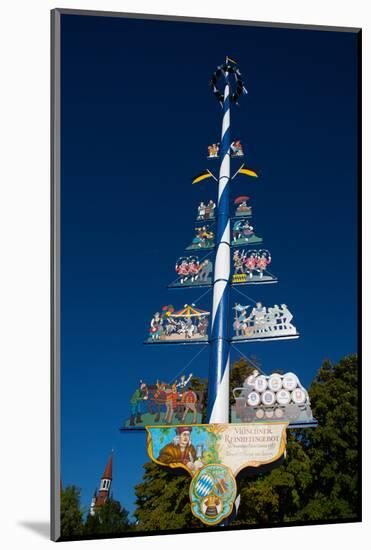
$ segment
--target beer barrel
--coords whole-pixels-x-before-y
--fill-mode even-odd
[[[289,391],[292,391],[297,387],[298,383],[298,379],[296,375],[292,373],[288,373],[284,375],[283,380],[283,388]]]
[[[266,390],[262,395],[262,403],[267,406],[272,406],[276,399],[276,396],[274,392],[270,390]]]
[[[291,396],[290,392],[284,389],[281,389],[281,390],[277,392],[276,397],[277,403],[281,405],[285,405],[289,404],[291,400]]]
[[[267,385],[268,385],[266,376],[261,375],[257,377],[255,381],[255,390],[262,393],[263,392],[267,389]]]
[[[268,385],[269,389],[275,392],[279,391],[282,387],[282,380],[280,375],[278,374],[273,374],[269,377],[268,381]]]
[[[258,392],[254,391],[251,391],[247,397],[247,402],[249,406],[254,407],[260,404],[260,395]]]
[[[300,388],[296,388],[296,389],[292,391],[291,396],[293,402],[299,405],[301,405],[305,403],[306,399],[306,393]]]

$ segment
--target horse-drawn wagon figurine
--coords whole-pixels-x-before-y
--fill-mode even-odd
[[[204,396],[204,392],[192,388],[193,373],[188,376],[182,375],[179,380],[169,383],[164,381],[160,382],[158,379],[156,383],[150,385],[142,381],[132,395],[130,399],[130,418],[126,421],[125,426],[131,428],[154,424],[165,425],[186,423],[191,424],[201,423],[203,410]]]

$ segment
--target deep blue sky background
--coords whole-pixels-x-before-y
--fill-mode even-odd
[[[277,367],[296,372],[305,385],[309,385],[324,358],[334,361],[356,350],[356,95],[356,35],[351,33],[154,21],[101,17],[62,15],[62,297],[62,482],[81,486],[83,505],[88,506],[112,447],[114,451],[113,493],[130,511],[134,509],[134,485],[140,481],[147,456],[144,433],[119,433],[119,427],[129,414],[128,401],[139,380],[171,379],[201,349],[197,346],[143,347],[152,314],[165,304],[172,303],[178,308],[197,299],[203,290],[169,291],[165,286],[174,279],[174,262],[193,238],[193,219],[200,200],[216,199],[216,185],[210,181],[192,187],[191,178],[207,167],[206,146],[220,139],[221,110],[207,86],[213,71],[228,55],[238,60],[249,94],[232,113],[232,134],[243,141],[249,165],[261,173],[259,181],[240,176],[233,181],[232,197],[247,193],[253,197],[254,226],[273,256],[271,271],[279,277],[280,284],[240,289],[268,305],[286,302],[302,337],[296,341],[239,345],[245,354],[257,354],[266,373]],[[192,372],[206,377],[209,353],[206,349],[192,365]],[[198,305],[210,309],[211,292]]]

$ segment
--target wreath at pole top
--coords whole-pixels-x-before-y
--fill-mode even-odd
[[[213,92],[217,100],[223,105],[224,99],[224,94],[218,89],[217,84],[218,81],[221,76],[225,76],[228,74],[233,74],[235,78],[236,82],[236,88],[235,92],[231,96],[231,100],[234,104],[238,105],[238,101],[239,97],[243,94],[247,94],[247,91],[245,87],[243,82],[241,73],[239,69],[231,64],[227,62],[222,65],[218,67],[214,73],[210,82],[210,86],[213,88]]]

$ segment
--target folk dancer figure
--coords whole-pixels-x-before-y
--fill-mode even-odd
[[[185,258],[181,260],[181,262],[176,264],[175,267],[176,273],[179,275],[180,279],[180,283],[182,284],[187,280],[189,273],[189,265],[187,259],[185,259]]]
[[[205,225],[204,227],[198,227],[194,229],[198,232],[197,233],[193,240],[193,244],[199,246],[197,247],[202,247],[203,244],[205,240],[205,235],[207,234],[206,229],[207,229]]]
[[[256,260],[256,264],[257,270],[259,273],[260,278],[262,278],[265,270],[266,270],[267,266],[271,263],[271,257],[266,255],[268,254],[264,252],[263,253],[258,255]]]
[[[253,276],[253,272],[256,270],[257,262],[257,256],[256,252],[251,252],[249,256],[244,260],[244,266],[246,271],[249,276],[250,280]]]
[[[254,235],[253,226],[251,225],[246,221],[242,224],[241,229],[243,238],[247,241]]]
[[[193,283],[196,279],[197,280],[200,267],[199,261],[194,259],[191,259],[188,265],[189,273],[189,274]]]
[[[233,240],[235,241],[241,238],[242,238],[246,241],[248,241],[250,237],[254,236],[253,227],[254,226],[250,225],[247,221],[244,222],[240,220],[239,220],[234,223],[233,228]]]

